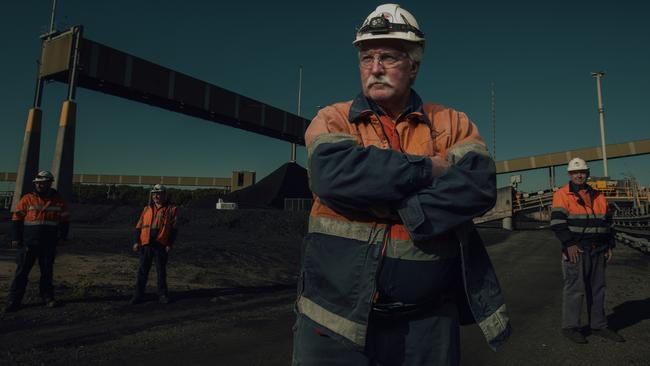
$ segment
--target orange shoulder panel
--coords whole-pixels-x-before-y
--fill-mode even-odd
[[[333,105],[320,109],[315,117],[310,123],[305,134],[305,138],[306,146],[309,146],[316,136],[326,133],[351,133],[348,119],[350,106],[353,102],[349,101],[347,102],[337,103]]]
[[[478,129],[474,123],[470,121],[466,114],[444,106],[436,104],[424,104],[424,111],[431,122],[435,137],[437,151],[446,157],[446,151],[455,145],[470,143],[485,146],[485,142],[480,135]]]

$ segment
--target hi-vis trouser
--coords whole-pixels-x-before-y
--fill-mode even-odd
[[[603,251],[592,255],[588,252],[585,252],[580,255],[577,263],[572,263],[568,260],[563,258],[562,262],[563,276],[564,278],[562,328],[577,328],[581,326],[580,317],[582,310],[583,299],[585,299],[587,305],[588,323],[592,329],[603,329],[607,327],[607,320],[605,316],[604,306],[605,292],[605,278],[606,260]]]

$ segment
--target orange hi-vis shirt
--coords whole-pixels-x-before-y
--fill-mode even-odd
[[[16,206],[16,210],[12,213],[12,220],[15,224],[23,224],[22,228],[14,230],[13,240],[20,241],[24,241],[29,245],[30,242],[54,242],[60,239],[65,239],[67,232],[70,219],[70,212],[67,202],[61,198],[59,194],[54,190],[49,196],[43,196],[33,192],[27,194],[22,197]]]
[[[175,238],[175,232],[177,229],[176,206],[170,205],[165,205],[157,207],[154,204],[145,206],[136,225],[136,229],[140,230],[139,240],[141,245],[147,245],[154,241],[158,242],[164,245],[168,246],[172,245]]]

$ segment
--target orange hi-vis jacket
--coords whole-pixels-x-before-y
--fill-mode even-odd
[[[408,154],[413,163],[421,165],[420,175],[411,179],[424,187],[431,182],[431,165],[421,158],[438,154],[444,159],[454,161],[471,151],[485,151],[485,145],[476,127],[465,114],[440,105],[426,104],[422,106],[422,110],[404,114],[394,123],[394,130],[390,131],[385,127],[388,122],[383,120],[387,116],[379,116],[367,110],[359,112],[351,110],[352,100],[322,109],[309,126],[305,135],[308,157],[323,143],[334,143],[351,140],[360,146],[396,150]],[[322,202],[316,194],[311,212],[311,220],[316,221],[320,218],[348,221],[349,219],[336,212]],[[398,240],[409,240],[408,234],[399,219],[391,224],[391,235]],[[371,225],[376,221],[378,212],[374,211],[365,218],[357,217],[357,221],[365,221]],[[377,171],[381,171],[381,166],[376,166]]]
[[[55,190],[52,190],[49,196],[43,196],[34,192],[26,194],[20,199],[12,216],[12,220],[14,227],[12,240],[19,241],[24,241],[26,245],[46,242],[49,243],[54,243],[60,239],[65,239],[68,232],[70,217],[70,213],[68,205]]]
[[[563,249],[576,244],[583,250],[598,252],[606,249],[613,245],[611,230],[611,213],[608,209],[607,202],[603,194],[586,185],[586,189],[579,189],[570,182],[554,193],[551,216],[551,227],[562,244]]]
[[[139,230],[139,238],[138,240],[141,245],[147,245],[154,241],[167,246],[172,245],[175,239],[177,227],[176,210],[176,206],[167,204],[157,207],[153,204],[145,206],[136,225],[136,229]]]
[[[352,101],[333,104],[320,110],[305,132],[310,184],[314,196],[305,243],[296,308],[299,314],[318,324],[318,329],[331,338],[357,349],[365,347],[371,308],[383,298],[395,301],[417,303],[440,294],[434,290],[438,285],[452,286],[433,275],[442,261],[462,263],[465,283],[452,289],[465,304],[461,323],[477,322],[491,347],[499,347],[508,337],[510,328],[506,309],[494,271],[471,220],[490,209],[496,195],[495,166],[476,127],[464,113],[440,105],[424,103],[412,90],[411,99],[401,115],[394,122],[361,94]],[[438,156],[452,164],[444,174],[434,178],[432,156]],[[400,269],[382,280],[382,268]]]

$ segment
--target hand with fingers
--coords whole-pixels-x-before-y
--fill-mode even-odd
[[[431,161],[433,166],[432,171],[432,175],[434,178],[442,175],[446,172],[450,165],[448,161],[441,156],[443,155],[437,154],[428,157]]]
[[[567,252],[568,258],[571,263],[576,263],[580,260],[580,256],[583,252],[583,250],[579,249],[577,245],[576,246],[575,244],[568,247],[567,248]]]
[[[607,262],[608,262],[612,259],[613,255],[613,253],[612,248],[608,248],[608,250],[604,253]]]

